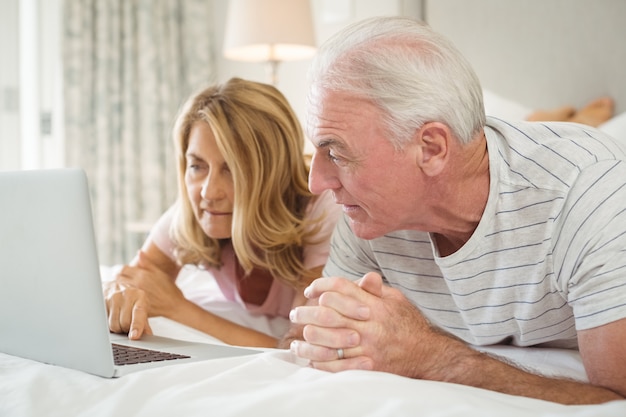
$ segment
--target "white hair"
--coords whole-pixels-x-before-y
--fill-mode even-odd
[[[400,148],[424,123],[435,121],[446,123],[461,143],[467,143],[484,127],[486,120],[480,83],[474,71],[467,61],[452,43],[425,24],[408,18],[398,17],[377,17],[358,22],[337,33],[321,46],[309,70],[311,89],[346,92],[370,100],[381,109],[387,127],[392,136],[389,140]],[[309,101],[315,99],[310,92]]]

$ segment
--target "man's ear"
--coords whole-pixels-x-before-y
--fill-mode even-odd
[[[449,155],[449,146],[452,138],[450,129],[444,124],[436,122],[430,122],[425,124],[417,131],[414,139],[417,146],[416,159],[417,166],[428,176],[436,176],[444,169],[447,163]]]

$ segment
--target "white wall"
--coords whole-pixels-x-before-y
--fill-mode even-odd
[[[600,95],[611,95],[616,101],[616,112],[626,112],[626,84],[624,74],[626,59],[625,34],[626,0],[551,0],[529,1],[477,0],[425,0],[426,18],[432,27],[450,38],[471,63],[485,88],[531,108],[551,108],[567,104],[581,106]]]

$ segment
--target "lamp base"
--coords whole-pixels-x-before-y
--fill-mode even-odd
[[[278,83],[278,68],[280,61],[276,60],[268,60],[266,64],[267,74],[269,82],[275,87],[277,87]]]

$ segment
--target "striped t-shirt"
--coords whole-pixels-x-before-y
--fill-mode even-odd
[[[592,328],[626,317],[626,146],[594,129],[581,125],[562,123],[511,123],[488,117],[486,132],[490,166],[490,193],[482,219],[468,242],[452,255],[440,257],[429,233],[402,230],[371,240],[358,239],[352,232],[346,217],[339,221],[333,237],[330,257],[323,275],[359,279],[368,271],[380,272],[388,284],[402,291],[422,312],[432,324],[472,344],[483,345],[506,343],[522,346],[538,345],[576,347],[576,330]]]

